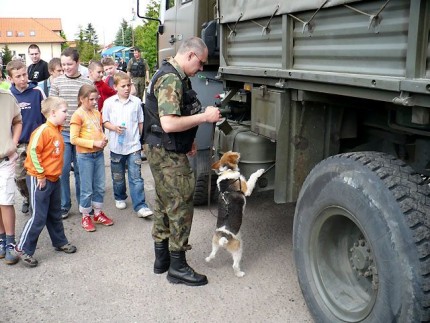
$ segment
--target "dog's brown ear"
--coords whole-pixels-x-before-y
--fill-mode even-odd
[[[211,167],[211,169],[216,170],[218,170],[220,166],[220,161],[216,161],[218,162],[213,163]]]
[[[230,155],[230,162],[235,163],[233,164],[238,164],[238,162],[240,158],[240,153],[236,152],[232,152]]]

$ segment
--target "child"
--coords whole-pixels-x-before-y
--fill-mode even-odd
[[[55,250],[67,253],[73,253],[77,251],[76,247],[70,244],[65,235],[61,214],[61,206],[60,177],[63,164],[64,142],[61,133],[61,126],[65,121],[67,113],[67,104],[65,100],[57,97],[50,97],[42,102],[42,112],[47,119],[46,123],[37,128],[31,135],[28,151],[28,155],[25,161],[25,167],[27,170],[27,183],[31,196],[32,216],[27,222],[21,235],[20,241],[16,248],[25,265],[30,267],[34,267],[38,265],[38,261],[33,257],[39,236],[45,226],[45,224]]]
[[[2,65],[0,65],[1,74],[0,77],[0,89],[7,90],[9,90],[11,86],[10,82],[7,81],[4,73]]]
[[[78,96],[79,103],[78,108],[72,116],[70,123],[71,143],[76,145],[78,165],[80,169],[81,182],[79,211],[82,213],[82,219],[81,226],[88,232],[92,232],[96,230],[90,215],[91,210],[94,209],[94,222],[108,226],[113,225],[113,221],[106,216],[102,210],[105,191],[105,169],[103,148],[107,145],[107,139],[103,133],[101,115],[97,108],[97,103],[99,95],[97,89],[93,86],[87,85],[83,85],[79,91]]]
[[[146,217],[152,215],[152,211],[150,210],[145,202],[144,182],[141,176],[141,150],[140,137],[143,127],[143,112],[141,106],[141,100],[134,96],[130,95],[131,83],[130,76],[123,72],[119,71],[114,77],[114,81],[117,94],[107,99],[104,106],[103,113],[103,120],[104,126],[109,130],[109,141],[111,164],[111,171],[113,183],[114,198],[118,209],[125,209],[126,205],[125,201],[127,197],[126,190],[125,175],[126,163],[128,168],[128,179],[133,207],[139,217]],[[123,136],[124,144],[118,142],[119,136]]]
[[[6,264],[13,264],[17,263],[19,259],[14,252],[15,242],[15,212],[14,208],[15,190],[16,185],[14,181],[15,167],[17,156],[16,149],[22,129],[22,123],[20,109],[15,98],[7,91],[0,89],[0,104],[2,112],[2,116],[0,119],[0,182],[4,184],[0,186],[0,259],[5,258]]]
[[[70,185],[70,174],[72,162],[73,162],[75,182],[76,198],[79,206],[80,186],[79,168],[77,163],[75,146],[70,143],[70,121],[71,115],[77,110],[77,98],[80,87],[84,84],[88,84],[92,85],[92,81],[82,75],[79,70],[80,63],[79,58],[79,54],[77,50],[69,47],[63,50],[61,54],[61,63],[64,74],[56,78],[51,85],[49,96],[54,96],[63,98],[67,101],[68,109],[67,117],[62,132],[63,138],[65,143],[64,162],[63,168],[61,174],[61,200],[62,218],[64,219],[68,217],[71,206]]]
[[[47,98],[48,95],[49,97],[49,93],[51,85],[54,79],[63,74],[63,70],[61,66],[61,59],[56,57],[54,57],[49,61],[48,65],[48,69],[50,76],[49,78],[45,80],[38,83],[38,85],[44,92]]]
[[[97,106],[99,111],[101,112],[103,108],[104,101],[109,97],[117,93],[116,91],[110,87],[102,80],[104,75],[103,66],[100,62],[96,61],[92,61],[89,65],[88,69],[89,71],[89,79],[93,82],[97,89],[99,94],[98,104]]]
[[[114,60],[110,57],[104,57],[101,61],[106,77],[104,81],[106,83],[113,89],[115,89],[114,80],[114,75],[120,70],[118,70]],[[130,95],[135,95],[136,93],[136,89],[133,83],[132,84]]]
[[[104,81],[113,89],[114,89],[114,76],[118,71],[117,67],[114,60],[110,57],[103,57],[101,61],[106,77]]]
[[[24,167],[24,162],[27,156],[27,148],[31,133],[39,126],[45,122],[45,119],[41,112],[41,101],[46,98],[42,90],[33,83],[29,83],[26,65],[20,60],[13,60],[8,63],[6,67],[7,72],[12,84],[10,90],[17,100],[21,109],[23,127],[17,150],[18,156],[15,179],[18,190],[23,198],[23,202],[21,211],[26,215],[29,211],[29,194],[26,183],[26,171]]]

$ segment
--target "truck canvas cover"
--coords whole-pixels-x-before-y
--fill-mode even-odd
[[[235,22],[239,20],[247,20],[268,17],[274,15],[281,15],[287,13],[291,13],[309,10],[315,10],[321,7],[326,8],[360,1],[358,0],[292,0],[242,0],[218,0],[221,23]]]

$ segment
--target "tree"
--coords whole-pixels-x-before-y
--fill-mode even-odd
[[[131,24],[130,26],[124,18],[123,20],[120,27],[117,32],[116,37],[114,41],[114,45],[119,46],[131,47],[132,45],[132,29]]]
[[[153,20],[146,20],[146,23],[142,26],[138,26],[135,30],[134,34],[135,40],[135,45],[139,47],[143,50],[143,55],[147,61],[152,72],[157,66],[157,59],[158,55],[157,40],[158,22]],[[160,0],[151,0],[146,9],[145,17],[156,18],[159,18],[159,12]]]
[[[90,22],[87,26],[87,27],[84,32],[84,40],[88,43],[94,46],[98,45],[98,37],[96,32],[94,28]]]
[[[3,63],[4,67],[5,66],[11,61],[13,57],[12,53],[9,48],[7,44],[6,44],[2,51],[1,55]]]
[[[80,25],[79,30],[76,35],[77,49],[80,56],[80,60],[84,65],[88,64],[90,60],[98,60],[101,58],[99,53],[100,47],[98,44],[98,37],[96,31],[90,22],[84,30]]]
[[[61,44],[61,51],[63,51],[67,46],[68,48],[66,41],[67,43],[67,38],[63,30],[60,31],[60,36],[64,39],[64,43]]]

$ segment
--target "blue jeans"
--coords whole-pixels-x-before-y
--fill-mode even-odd
[[[62,131],[65,146],[64,155],[64,162],[62,170],[62,175],[60,176],[61,184],[61,209],[69,211],[71,207],[70,184],[70,178],[71,164],[73,161],[74,169],[75,183],[76,195],[76,199],[79,206],[80,192],[80,186],[79,169],[77,160],[76,155],[76,150],[75,146],[70,143],[70,133]]]
[[[128,180],[133,207],[136,212],[142,208],[147,206],[145,202],[144,183],[141,173],[141,154],[140,150],[128,155],[122,155],[111,152],[110,154],[111,164],[111,172],[112,176],[114,197],[116,201],[124,201],[127,199],[125,178],[126,164],[128,167]]]
[[[105,191],[105,167],[103,150],[92,153],[76,153],[80,171],[80,198],[79,211],[84,214],[89,214],[92,208],[102,209]]]

